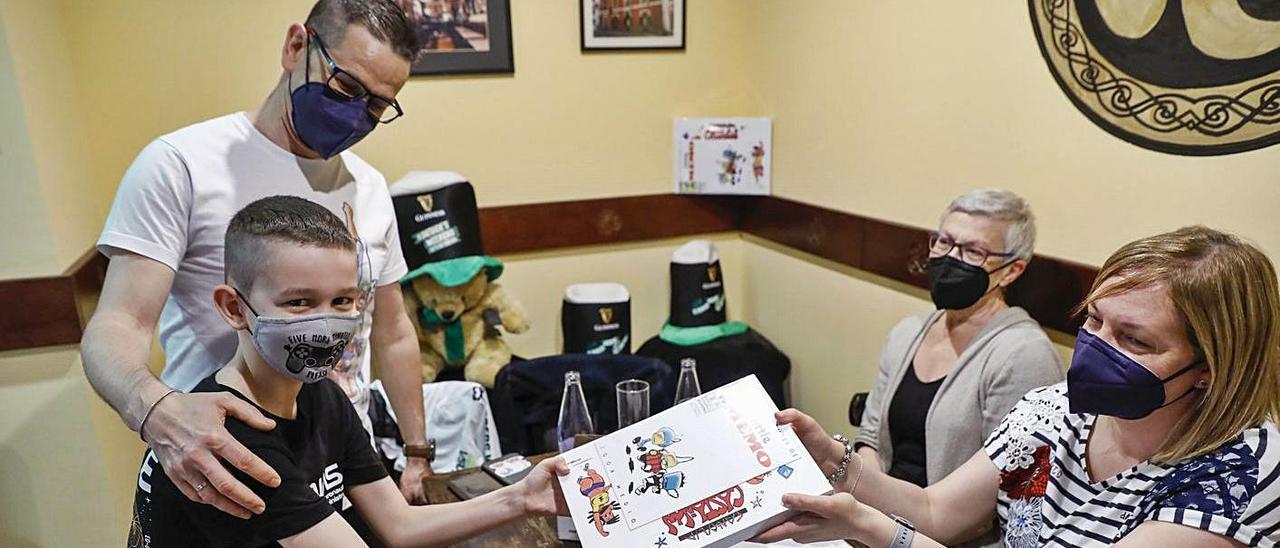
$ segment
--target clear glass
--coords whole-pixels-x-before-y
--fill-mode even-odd
[[[583,392],[580,373],[576,371],[567,371],[564,376],[564,387],[561,406],[557,426],[557,437],[559,450],[563,452],[573,448],[575,443],[575,436],[582,434],[592,434],[594,430]]]
[[[649,417],[649,383],[645,381],[636,379],[627,379],[616,384],[618,420],[619,430]]]
[[[675,393],[675,399],[674,404],[676,405],[697,397],[702,394],[697,374],[696,360],[692,358],[685,358],[681,360],[681,365]]]

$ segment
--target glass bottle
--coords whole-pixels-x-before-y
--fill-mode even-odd
[[[683,358],[680,363],[680,370],[676,388],[674,405],[677,405],[683,402],[697,397],[701,395],[701,391],[696,368],[696,360],[692,358]]]
[[[585,399],[581,383],[581,377],[579,371],[567,371],[564,376],[564,388],[557,426],[557,438],[560,452],[564,452],[574,447],[576,434],[593,434],[593,427]]]

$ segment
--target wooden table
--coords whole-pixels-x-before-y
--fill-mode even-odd
[[[542,548],[561,547],[580,547],[580,543],[569,541],[562,541],[557,538],[556,518],[552,516],[537,516],[519,519],[455,545],[461,548],[497,548],[520,547]],[[424,479],[425,494],[429,504],[440,504],[461,501],[448,487],[448,481],[456,477],[470,473],[480,471],[478,467],[449,473],[432,475]],[[535,464],[556,454],[550,453],[527,458]]]

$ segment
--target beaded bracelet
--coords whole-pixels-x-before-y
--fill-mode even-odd
[[[843,480],[847,474],[849,464],[851,463],[853,455],[853,447],[848,438],[840,434],[833,435],[834,440],[844,445],[844,456],[834,472],[828,476],[828,480],[833,486]]]

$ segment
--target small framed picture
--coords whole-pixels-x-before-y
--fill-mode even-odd
[[[686,0],[580,0],[581,50],[674,49],[685,49],[685,32]]]
[[[396,0],[418,32],[422,47],[412,64],[411,75],[434,75],[514,72],[509,0]]]

